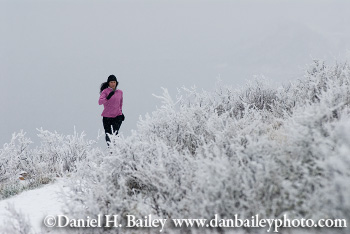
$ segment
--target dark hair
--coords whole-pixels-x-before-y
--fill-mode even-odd
[[[100,87],[100,94],[101,94],[103,90],[109,87],[109,83],[108,80],[115,81],[116,81],[116,89],[119,83],[116,79],[114,75],[112,75],[110,77],[109,75],[107,82],[103,82]],[[113,79],[111,79],[112,76],[115,78]]]
[[[109,86],[108,82],[103,82],[100,87],[100,95],[101,93],[101,92]]]

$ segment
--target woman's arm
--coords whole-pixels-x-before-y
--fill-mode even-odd
[[[107,101],[107,93],[104,91],[106,90],[102,91],[102,92],[99,99],[98,104],[101,105],[106,103]]]
[[[123,94],[122,92],[120,105],[120,110],[122,110],[123,102]]]

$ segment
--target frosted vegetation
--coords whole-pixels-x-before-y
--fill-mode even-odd
[[[82,161],[86,162],[86,158],[88,153],[94,152],[91,147],[96,141],[89,141],[84,139],[84,133],[78,134],[75,130],[73,135],[64,136],[55,132],[54,133],[41,129],[37,129],[41,143],[40,147],[33,149],[30,148],[30,144],[33,143],[30,139],[26,137],[24,132],[14,133],[10,142],[4,145],[0,152],[0,200],[17,194],[26,189],[35,188],[43,184],[46,184],[52,181],[57,177],[68,175],[77,170],[76,163]],[[25,171],[24,181],[19,180],[20,174]]]
[[[304,78],[292,83],[288,87],[272,88],[264,80],[257,80],[237,90],[218,82],[213,92],[198,91],[194,88],[181,88],[175,99],[163,88],[162,106],[152,113],[139,120],[137,128],[129,137],[113,136],[114,145],[107,151],[92,147],[94,142],[85,140],[83,135],[64,136],[39,129],[42,145],[33,150],[29,149],[30,140],[25,137],[24,133],[14,134],[11,142],[0,151],[0,193],[2,197],[11,195],[11,186],[15,186],[18,179],[13,177],[25,169],[35,184],[49,182],[55,177],[70,173],[72,193],[67,194],[66,211],[73,217],[92,217],[98,214],[130,214],[142,217],[150,214],[160,218],[213,218],[216,213],[221,218],[233,218],[235,214],[248,218],[256,214],[265,218],[278,218],[286,214],[291,218],[310,218],[315,219],[340,218],[350,220],[350,67],[347,63],[328,66],[316,60],[307,70]],[[185,231],[189,233],[211,233],[215,230],[191,228]],[[84,232],[117,232],[113,229],[84,229]],[[123,233],[134,233],[135,229],[124,229]],[[183,230],[169,228],[165,231],[179,232]],[[233,229],[214,229],[219,232],[232,231]],[[329,233],[327,229],[315,231]],[[141,228],[140,233],[149,231]]]

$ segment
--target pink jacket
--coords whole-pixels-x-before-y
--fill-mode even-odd
[[[100,106],[101,105],[104,104],[104,109],[101,115],[101,116],[106,117],[111,117],[113,118],[117,116],[122,115],[123,95],[123,94],[122,90],[117,89],[115,92],[115,94],[108,100],[107,101],[107,97],[112,90],[112,88],[108,87],[102,91],[98,102]]]

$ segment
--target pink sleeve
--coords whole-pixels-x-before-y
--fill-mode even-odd
[[[123,101],[123,92],[121,96],[120,110],[122,111]]]
[[[99,99],[98,104],[101,105],[106,103],[107,101],[107,97],[106,99],[107,95],[105,91],[102,91],[102,92]]]

